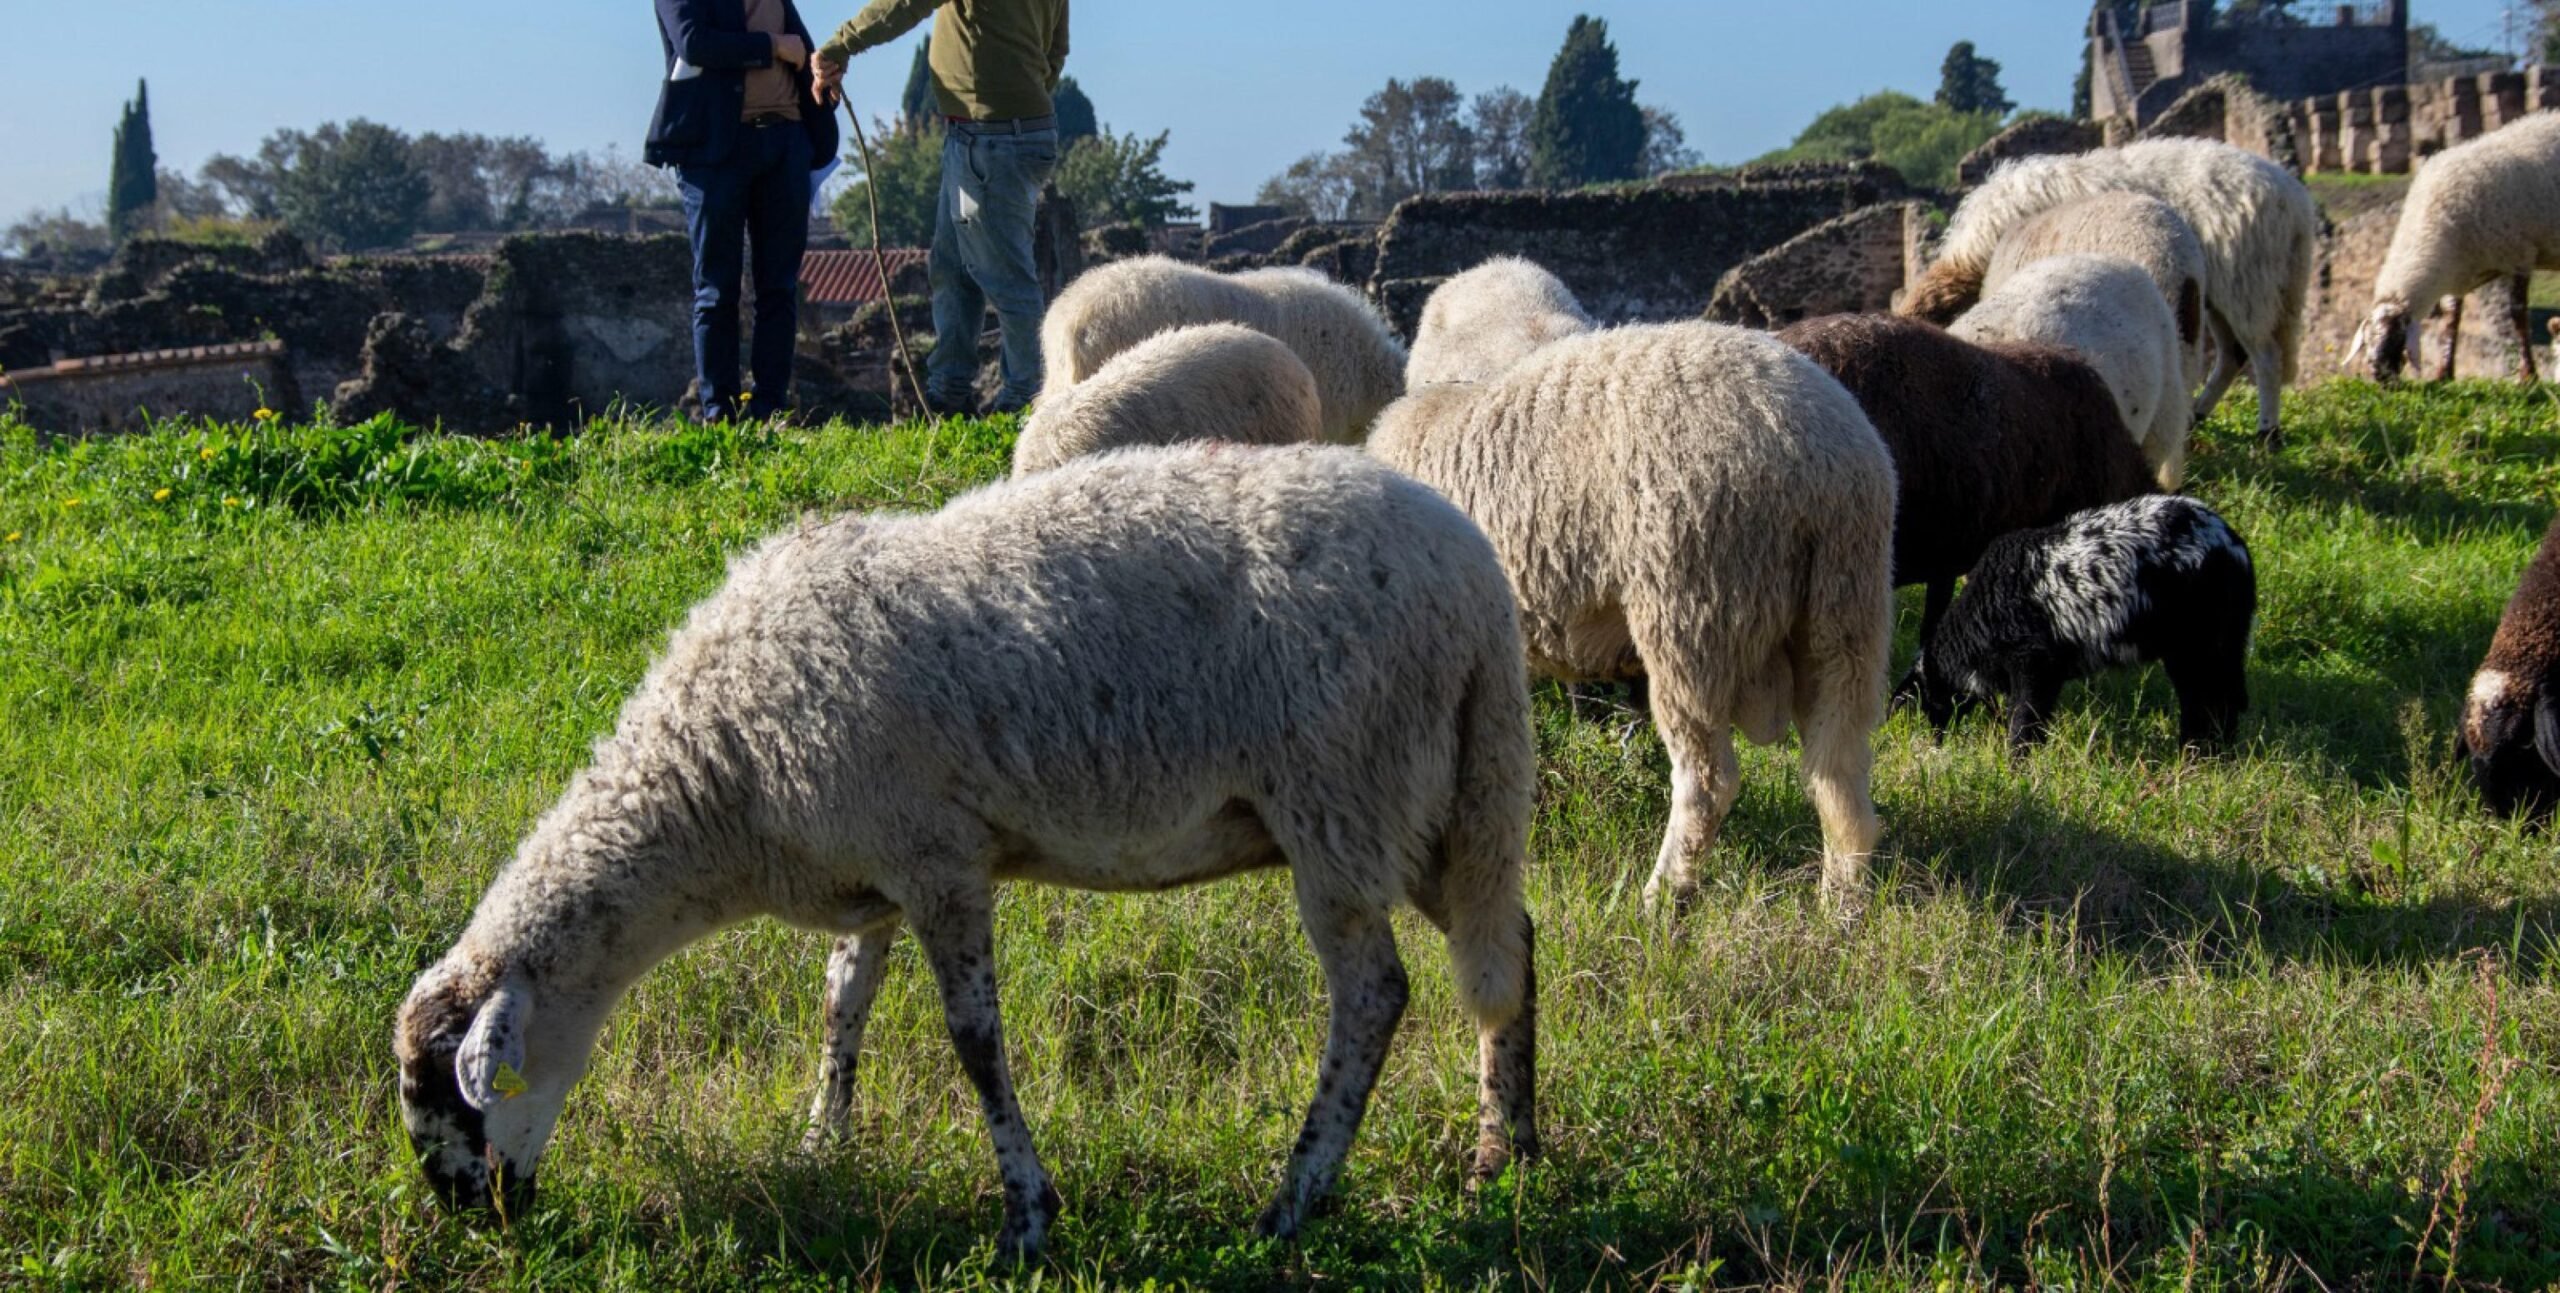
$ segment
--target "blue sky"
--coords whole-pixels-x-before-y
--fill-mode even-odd
[[[1167,170],[1200,184],[1194,198],[1248,201],[1259,182],[1305,152],[1335,146],[1362,98],[1390,77],[1447,76],[1469,93],[1506,83],[1534,94],[1570,17],[1584,10],[1606,18],[1642,100],[1673,110],[1708,160],[1738,161],[1782,145],[1820,109],[1882,87],[1928,95],[1947,46],[1965,38],[2002,63],[2010,94],[2026,107],[2066,107],[2085,6],[2077,0],[1080,0],[1070,67],[1114,129],[1172,133]],[[0,83],[0,220],[33,208],[98,201],[117,109],[139,75],[150,77],[162,162],[190,170],[215,151],[247,152],[272,129],[364,115],[402,128],[535,135],[560,150],[637,149],[654,96],[659,57],[650,5],[640,0],[84,0],[68,3],[10,3],[11,48],[43,56],[13,58]],[[2414,17],[2474,43],[2498,41],[2503,0],[2414,0]],[[857,60],[850,85],[867,118],[893,105],[908,63],[905,41]],[[858,9],[850,0],[801,0],[811,25],[828,29]]]

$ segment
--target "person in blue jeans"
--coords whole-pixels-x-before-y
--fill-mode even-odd
[[[809,69],[812,38],[791,0],[655,0],[668,73],[644,154],[647,162],[676,169],[692,248],[693,330],[700,416],[707,421],[789,414],[801,265],[807,242],[814,170],[834,158],[839,137],[831,110],[818,102]],[[740,281],[751,267],[755,306],[751,394],[740,381]]]
[[[1068,0],[875,0],[816,52],[815,88],[820,101],[833,103],[849,57],[894,39],[935,15],[928,61],[944,127],[941,185],[929,267],[936,341],[928,362],[926,401],[934,413],[977,412],[978,342],[985,311],[992,304],[1002,329],[1002,387],[988,412],[1017,412],[1030,403],[1043,378],[1039,333],[1045,302],[1034,257],[1034,229],[1039,197],[1058,164],[1059,142],[1051,99],[1063,70],[1068,46]]]

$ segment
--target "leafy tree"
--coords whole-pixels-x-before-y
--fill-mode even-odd
[[[597,206],[632,208],[663,208],[679,206],[682,199],[673,177],[665,170],[622,154],[618,146],[609,145],[601,157],[576,152],[561,159],[560,165],[566,176],[561,182],[579,210]]]
[[[2003,119],[1989,113],[1962,113],[1891,90],[1826,110],[1800,134],[1791,146],[1756,160],[1763,162],[1876,160],[1894,168],[1914,184],[1944,188],[1955,183],[1957,162],[2000,130]]]
[[[1463,100],[1454,84],[1442,78],[1421,76],[1409,84],[1393,79],[1364,102],[1358,120],[1343,139],[1358,184],[1354,205],[1360,215],[1382,218],[1404,199],[1415,194],[1468,188],[1473,185],[1475,161],[1473,135],[1463,119]]]
[[[146,226],[158,201],[157,160],[150,121],[147,82],[139,84],[136,98],[124,107],[122,118],[114,133],[113,158],[108,192],[107,227],[119,242]]]
[[[333,122],[307,136],[278,187],[278,205],[287,224],[310,241],[346,250],[376,249],[404,243],[419,227],[434,193],[431,182],[411,158],[411,140],[392,128],[360,118],[341,126]]]
[[[1063,77],[1053,97],[1053,108],[1062,147],[1071,147],[1079,140],[1092,138],[1101,133],[1093,104],[1073,76]]]
[[[1314,152],[1299,159],[1279,175],[1265,181],[1257,192],[1256,203],[1279,207],[1293,214],[1323,221],[1339,221],[1351,218],[1360,183],[1350,159],[1340,153]]]
[[[1645,145],[1645,122],[1634,97],[1636,83],[1620,77],[1617,51],[1609,41],[1605,21],[1578,14],[1551,66],[1534,112],[1530,132],[1532,178],[1543,187],[1564,188],[1636,178]]]
[[[1940,85],[1935,98],[1937,105],[1962,113],[1985,113],[2004,116],[2016,107],[1999,83],[2000,63],[1979,56],[1972,41],[1959,41],[1951,47],[1942,64]]]
[[[858,154],[848,160],[860,174],[837,198],[831,211],[837,226],[859,245],[869,245],[872,233],[869,199],[876,185],[879,210],[879,240],[886,246],[913,247],[931,244],[940,192],[943,132],[937,119],[916,130],[905,130],[883,120],[874,124],[873,150],[877,169],[864,171]]]
[[[104,223],[82,219],[66,208],[52,211],[33,211],[0,231],[0,247],[15,256],[56,265],[73,264],[84,265],[104,260],[114,250],[115,240]]]
[[[934,91],[929,56],[931,39],[929,34],[919,41],[912,58],[909,74],[901,96],[899,128],[910,133],[922,131],[930,124],[937,123],[940,117],[938,98]]]
[[[1152,227],[1198,214],[1195,208],[1181,201],[1181,195],[1194,190],[1193,182],[1172,180],[1161,170],[1161,158],[1170,134],[1164,131],[1151,138],[1115,134],[1106,128],[1071,146],[1061,161],[1054,183],[1073,203],[1080,222],[1089,225],[1136,221]]]
[[[584,204],[574,186],[575,172],[567,159],[554,158],[538,140],[528,137],[496,138],[467,132],[449,135],[429,133],[412,141],[411,159],[430,182],[431,197],[419,228],[433,233],[545,227],[565,223]]]
[[[218,219],[228,214],[222,195],[210,184],[191,179],[180,172],[163,168],[156,175],[155,186],[158,197],[155,217],[165,225],[192,223]]]
[[[1486,190],[1509,190],[1528,187],[1530,176],[1529,128],[1536,104],[1529,97],[1506,85],[1478,95],[1471,104],[1467,127],[1474,141],[1475,185]]]
[[[1686,145],[1685,133],[1675,114],[1655,107],[1644,107],[1641,114],[1646,128],[1646,142],[1640,165],[1641,173],[1648,177],[1694,168],[1702,162],[1699,153]]]
[[[274,220],[282,218],[281,195],[284,176],[302,150],[309,136],[297,130],[279,130],[270,135],[253,158],[219,154],[208,160],[199,171],[199,178],[221,192],[230,211],[249,219]]]

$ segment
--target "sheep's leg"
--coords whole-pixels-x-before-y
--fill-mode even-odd
[[[2209,329],[2215,344],[2215,365],[2197,401],[2195,415],[2198,422],[2206,419],[2217,407],[2237,378],[2244,357],[2235,333],[2225,318],[2217,311],[2208,310]]]
[[[1890,708],[1899,708],[1917,698],[1920,682],[1921,661],[1951,603],[1955,584],[1953,576],[1927,581],[1922,619],[1916,639],[1917,646],[1911,666],[1893,688],[1890,698]]]
[[[1814,672],[1813,684],[1797,705],[1802,742],[1801,776],[1822,824],[1825,842],[1822,885],[1823,896],[1853,915],[1866,892],[1868,863],[1881,838],[1881,826],[1872,798],[1873,734],[1883,717],[1870,656],[1848,651],[1844,656],[1807,664]]]
[[[992,894],[982,889],[948,893],[937,904],[910,904],[907,913],[934,973],[942,997],[948,1031],[965,1071],[978,1091],[1003,1182],[1005,1220],[997,1242],[999,1259],[1011,1264],[1037,1255],[1063,1204],[1036,1152],[1011,1083],[1005,1056],[992,950]]]
[[[2212,751],[2226,747],[2236,734],[2238,721],[2246,706],[2245,651],[2244,643],[2218,642],[2164,659],[2164,667],[2180,701],[2181,744],[2191,749]]]
[[[1386,912],[1339,901],[1313,900],[1307,879],[1319,871],[1304,859],[1292,859],[1300,868],[1300,907],[1308,936],[1323,969],[1330,1001],[1330,1028],[1319,1084],[1301,1132],[1291,1152],[1280,1189],[1259,1220],[1258,1231],[1265,1236],[1287,1238],[1296,1235],[1313,1205],[1330,1191],[1359,1126],[1408,999],[1408,985]]]
[[[1451,905],[1484,905],[1488,895],[1452,891],[1436,876],[1407,893],[1415,908],[1447,938],[1453,972],[1463,1004],[1477,1023],[1479,1040],[1479,1141],[1469,1178],[1471,1188],[1496,1177],[1513,1158],[1532,1159],[1540,1152],[1535,1122],[1535,924],[1515,897],[1506,911],[1483,910],[1460,926]],[[1485,937],[1506,927],[1516,930],[1516,941]],[[1467,870],[1452,860],[1443,862],[1442,876]]]
[[[885,976],[888,955],[899,933],[901,923],[894,916],[875,926],[837,941],[827,967],[825,1038],[819,1087],[810,1115],[803,1148],[814,1153],[849,1124],[858,1055],[874,1001]]]
[[[1659,910],[1667,903],[1676,911],[1694,899],[1699,886],[1696,865],[1715,845],[1722,823],[1739,795],[1740,772],[1730,727],[1719,724],[1702,724],[1671,715],[1657,714],[1656,724],[1671,758],[1671,813],[1653,871],[1643,892],[1647,911]]]
[[[2062,680],[2042,674],[2028,672],[2014,679],[2008,697],[2008,732],[2013,758],[2023,758],[2037,745],[2046,739],[2051,714],[2059,702]]]
[[[1512,1158],[1533,1158],[1540,1152],[1535,1120],[1536,1051],[1536,1011],[1535,930],[1525,910],[1519,915],[1524,949],[1520,961],[1519,1008],[1504,1020],[1478,1012],[1479,1052],[1479,1142],[1470,1175],[1471,1184],[1495,1179]]]
[[[2528,386],[2536,384],[2539,380],[2535,347],[2530,331],[2532,275],[2528,274],[2514,276],[2511,282],[2510,321],[2519,350],[2520,359],[2519,382]]]
[[[2442,357],[2435,372],[2433,380],[2440,382],[2452,380],[2456,375],[2459,352],[2459,339],[2466,303],[2465,296],[2456,295],[2445,298],[2441,306],[2446,316],[2445,342]]]

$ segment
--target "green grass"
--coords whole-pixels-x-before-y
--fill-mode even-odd
[[[1069,1202],[1042,1283],[1583,1288],[1651,1284],[2401,1287],[2411,1277],[2536,1289],[2560,1280],[2560,868],[2553,841],[2480,816],[2447,764],[2454,706],[2560,489],[2553,397],[2486,384],[2394,392],[2341,383],[2300,397],[2283,454],[2249,448],[2243,402],[2202,434],[2192,481],[2254,544],[2263,588],[2244,750],[2218,762],[2179,758],[2167,684],[2151,670],[2072,690],[2051,746],[2014,767],[1986,721],[1937,746],[1905,716],[1878,735],[1882,897],[1854,930],[1826,918],[1812,894],[1819,835],[1785,750],[1756,751],[1701,906],[1676,927],[1646,920],[1635,898],[1666,810],[1659,746],[1541,696],[1544,785],[1531,888],[1542,936],[1546,1158],[1471,1202],[1462,1191],[1473,1052],[1433,939],[1404,924],[1417,997],[1330,1215],[1292,1246],[1249,1237],[1315,1078],[1322,989],[1277,875],[1155,898],[1008,891],[998,933],[1011,1046],[1033,1128]],[[394,428],[194,430],[65,447],[0,436],[0,909],[0,1283],[26,1286],[955,1287],[990,1282],[995,1174],[911,939],[901,948],[871,1033],[852,1147],[811,1159],[794,1148],[815,1059],[821,940],[760,924],[699,946],[644,981],[611,1026],[546,1163],[543,1209],[501,1234],[445,1220],[424,1199],[394,1114],[389,1020],[411,976],[449,942],[495,867],[580,761],[683,608],[717,584],[726,554],[809,508],[925,506],[1002,469],[1008,425],[768,434],[605,427],[560,443],[415,439]]]

